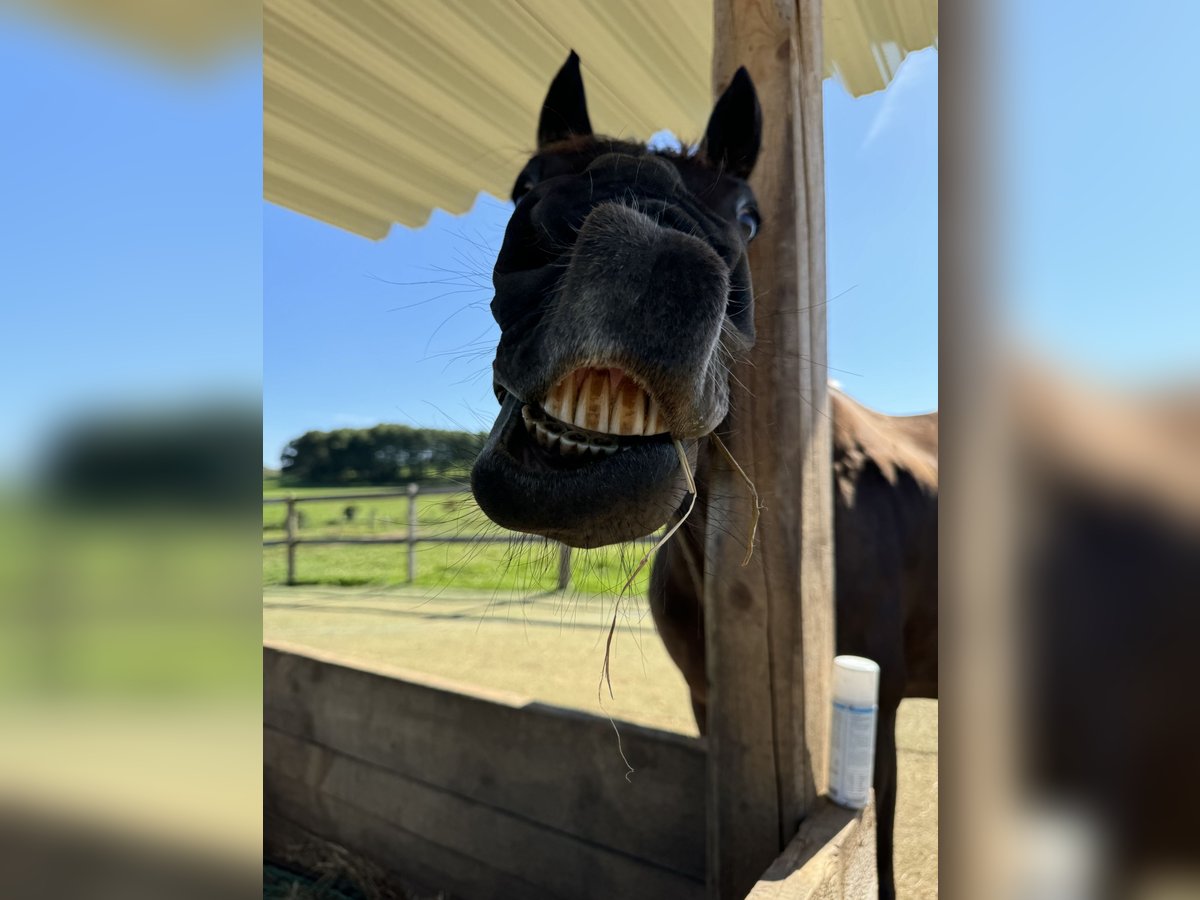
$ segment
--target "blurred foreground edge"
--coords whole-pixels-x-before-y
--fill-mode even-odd
[[[960,840],[957,824],[942,833],[949,875],[979,898],[1200,897],[1200,715],[1196,671],[1200,605],[1200,388],[1184,384],[1141,389],[1107,386],[1010,351],[996,356],[987,389],[961,416],[946,414],[952,428],[970,426],[942,444],[948,527],[942,530],[944,702],[947,747],[942,759],[948,822],[964,823],[972,844]]]
[[[124,900],[235,900],[260,896],[261,886],[257,871],[219,858],[163,846],[32,808],[8,805],[0,806],[0,895],[15,900],[88,900],[92,898],[120,898]]]
[[[1194,889],[1200,890],[1200,701],[1197,695],[1197,641],[1200,637],[1200,389],[1184,387],[1138,391],[1097,388],[1043,369],[1025,369],[1012,384],[1014,470],[1017,502],[1013,510],[1016,613],[1014,671],[1020,740],[1017,763],[1035,805],[1070,810],[1069,847],[1089,843],[1101,880],[1117,894],[1141,894],[1166,873],[1189,873]]]

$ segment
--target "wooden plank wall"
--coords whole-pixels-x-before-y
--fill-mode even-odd
[[[699,900],[705,892],[705,752],[702,742],[621,722],[621,747],[635,771],[627,780],[612,724],[606,719],[501,695],[469,693],[418,675],[353,663],[275,643],[264,648],[264,787],[268,856],[277,842],[307,833],[341,845],[430,890],[442,890],[467,900],[482,898]]]
[[[742,897],[787,844],[826,786],[834,628],[831,434],[827,400],[825,238],[822,108],[821,0],[715,0],[714,92],[719,95],[742,64],[750,71],[762,106],[762,147],[752,179],[764,225],[749,253],[755,292],[757,341],[749,363],[736,368],[728,446],[754,481],[764,505],[755,555],[743,569],[751,503],[741,479],[715,453],[710,480],[705,585],[710,771],[709,897]]]

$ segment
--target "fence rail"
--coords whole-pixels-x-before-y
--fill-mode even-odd
[[[415,583],[417,572],[416,548],[418,544],[518,544],[528,538],[514,532],[506,536],[490,536],[418,535],[418,496],[470,494],[468,490],[453,486],[422,487],[414,483],[403,490],[322,495],[309,497],[299,496],[263,498],[263,505],[286,504],[285,538],[263,540],[263,548],[282,546],[287,547],[287,571],[286,584],[294,586],[296,570],[296,548],[303,544],[320,545],[352,544],[365,545],[405,545],[407,549],[406,583]],[[300,537],[297,504],[376,499],[407,498],[407,527],[404,533],[364,536],[324,536]],[[560,543],[557,573],[557,589],[564,590],[569,586],[571,575],[571,548]],[[633,543],[649,543],[657,539],[653,534],[639,539]]]
[[[314,502],[364,500],[407,496],[409,492],[409,487],[404,490],[372,492],[363,492],[340,494],[323,495],[311,497],[293,497],[263,498],[263,505],[276,504],[285,504],[291,502]],[[431,486],[421,487],[413,483],[410,487],[417,488],[420,494],[427,495],[464,494],[471,493],[468,489],[451,485]]]

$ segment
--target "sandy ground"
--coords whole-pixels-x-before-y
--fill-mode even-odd
[[[463,682],[516,692],[538,700],[695,735],[685,684],[660,644],[643,601],[624,605],[611,663],[614,698],[599,705],[598,686],[607,631],[612,614],[611,598],[553,594],[530,597],[449,590],[309,587],[264,589],[264,636],[367,660],[375,660]],[[914,699],[901,705],[898,728],[900,790],[898,799],[896,869],[899,896],[905,900],[923,900],[937,896],[937,780],[938,702]]]

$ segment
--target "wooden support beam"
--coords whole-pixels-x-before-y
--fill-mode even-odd
[[[719,95],[740,65],[746,65],[758,90],[763,113],[763,145],[752,181],[765,225],[750,252],[757,308],[757,341],[750,363],[736,369],[728,447],[754,481],[764,505],[754,557],[742,568],[751,508],[746,487],[718,454],[712,454],[705,581],[707,659],[709,684],[708,885],[710,898],[742,898],[782,851],[826,787],[832,657],[834,653],[831,450],[826,381],[824,195],[820,0],[715,0],[714,90]]]

